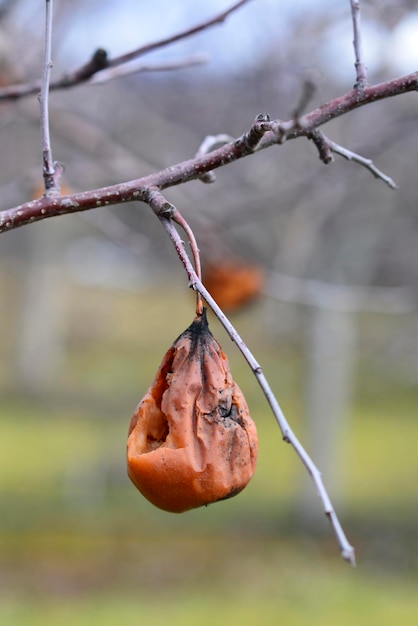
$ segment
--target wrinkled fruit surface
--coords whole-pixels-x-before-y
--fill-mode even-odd
[[[127,465],[129,477],[142,494],[157,507],[172,512],[181,512],[236,495],[246,486],[254,473],[257,456],[257,433],[242,392],[232,379],[227,358],[209,330],[205,312],[183,332],[166,353],[152,385],[137,407],[130,423],[127,447]]]

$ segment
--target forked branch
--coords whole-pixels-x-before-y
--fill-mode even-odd
[[[331,140],[322,133],[322,131],[316,129],[308,135],[308,138],[312,140],[318,150],[320,159],[326,164],[327,164],[333,161],[332,153],[338,154],[346,159],[357,163],[369,170],[376,178],[380,179],[388,185],[392,189],[397,189],[397,185],[392,178],[385,174],[375,165],[371,159],[364,157],[342,146]]]
[[[418,71],[408,75],[364,88],[360,93],[356,88],[344,95],[331,100],[301,117],[296,123],[293,119],[286,122],[280,120],[268,121],[265,115],[258,116],[249,131],[237,139],[205,154],[199,154],[193,158],[176,164],[148,176],[110,186],[64,196],[46,197],[0,212],[0,233],[37,221],[56,216],[132,201],[144,200],[147,191],[151,188],[164,189],[198,179],[207,173],[274,145],[280,145],[285,141],[302,137],[310,137],[313,131],[330,121],[363,106],[388,98],[418,90]]]

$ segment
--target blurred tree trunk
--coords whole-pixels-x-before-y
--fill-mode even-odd
[[[22,286],[22,298],[21,309],[18,315],[17,382],[20,390],[25,389],[29,392],[43,393],[50,390],[60,373],[65,355],[65,335],[62,322],[66,299],[62,284],[62,271],[56,261],[60,258],[59,250],[62,245],[61,224],[58,219],[53,225],[46,223],[35,225],[30,229],[30,261],[25,266],[25,274]]]
[[[305,412],[305,424],[307,435],[306,447],[310,450],[311,456],[320,467],[331,497],[341,501],[343,496],[340,478],[340,463],[337,450],[341,450],[341,440],[347,428],[346,421],[352,386],[352,377],[356,346],[356,317],[354,313],[312,306],[308,308],[306,367],[304,390]],[[323,513],[312,489],[310,481],[307,477],[303,483],[300,495],[300,511],[304,519],[308,518],[310,524],[318,524],[319,518],[323,519]]]

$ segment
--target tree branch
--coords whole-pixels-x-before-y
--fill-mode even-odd
[[[101,84],[119,78],[136,74],[154,72],[170,71],[187,68],[207,63],[209,59],[208,55],[200,54],[196,54],[162,63],[154,64],[144,64],[140,62],[131,62],[131,63],[108,68],[92,76],[89,82],[92,84]]]
[[[228,16],[249,2],[249,0],[240,0],[228,9],[190,28],[173,35],[139,47],[125,54],[110,59],[106,50],[102,48],[96,50],[89,61],[74,71],[63,76],[50,84],[50,91],[68,88],[90,82],[104,82],[115,77],[118,73],[114,71],[106,73],[108,78],[99,78],[102,71],[108,68],[118,68],[146,54],[191,36],[215,25],[223,23]],[[31,81],[31,82],[8,86],[0,89],[0,101],[21,98],[38,93],[40,88],[40,81]],[[165,66],[157,66],[153,69],[149,67],[138,71],[162,71]],[[172,64],[166,64],[165,69],[176,69]],[[125,69],[118,74],[132,73],[132,70]],[[184,67],[184,63],[179,63],[178,67]]]
[[[361,34],[360,0],[350,0],[352,18],[353,28],[353,42],[355,57],[356,81],[354,87],[361,90],[368,84],[367,76],[367,71],[366,66],[363,60],[363,52]]]
[[[349,150],[332,141],[327,139],[331,151],[341,156],[350,161],[353,161],[361,165],[370,171],[376,178],[380,179],[388,185],[392,189],[397,189],[397,186],[393,179],[385,174],[375,166],[372,160]]]
[[[355,89],[342,96],[328,102],[300,118],[300,125],[295,126],[294,120],[286,122],[278,120],[268,122],[257,119],[254,124],[258,129],[254,132],[259,134],[258,141],[248,140],[251,129],[241,137],[206,154],[202,154],[192,159],[171,166],[148,176],[106,187],[63,196],[44,197],[0,212],[0,233],[17,228],[26,224],[56,216],[132,201],[143,200],[148,188],[164,189],[199,178],[206,173],[250,155],[259,150],[283,143],[284,138],[288,140],[309,135],[316,128],[334,119],[358,108],[383,99],[418,90],[418,71],[408,75],[365,88],[360,92]]]
[[[366,87],[360,92],[356,89],[354,89],[341,96],[331,100],[313,111],[301,117],[300,122],[301,128],[294,128],[287,135],[286,139],[292,139],[304,135],[318,127],[349,112],[366,105],[385,99],[409,92],[418,91],[418,71],[410,74],[374,85]],[[266,147],[264,144],[270,140],[269,135],[261,143],[261,147]],[[276,133],[280,133],[280,121],[277,125]],[[281,123],[283,126],[287,123]]]
[[[167,202],[157,189],[152,189],[147,195],[146,201],[160,220],[173,244],[189,278],[189,286],[201,294],[216,316],[230,337],[234,341],[253,372],[267,400],[281,430],[284,441],[292,446],[309,473],[313,481],[323,505],[325,513],[330,521],[336,537],[342,555],[351,565],[355,565],[355,558],[354,549],[348,541],[335,512],[322,480],[320,472],[303,447],[290,427],[276,398],[273,393],[260,365],[230,322],[205,288],[193,267],[178,233],[173,224],[171,217],[172,213],[168,214],[166,210]]]
[[[42,141],[43,173],[45,193],[55,191],[55,184],[54,175],[55,171],[50,140],[49,117],[49,95],[50,75],[52,66],[51,51],[52,29],[53,0],[46,0],[45,23],[44,63],[41,87],[41,91],[39,95],[40,111],[40,117]]]
[[[397,186],[393,179],[388,176],[376,167],[371,159],[362,156],[348,149],[343,147],[331,140],[322,133],[322,131],[316,129],[307,136],[314,142],[318,150],[320,158],[325,164],[327,164],[333,161],[332,152],[338,154],[348,160],[353,161],[361,165],[370,171],[376,178],[380,179],[388,185],[392,189],[397,189]]]
[[[227,144],[235,140],[232,136],[222,133],[215,136],[210,135],[206,136],[195,155],[196,158],[204,155],[211,151],[218,145],[222,145]],[[206,172],[200,176],[200,180],[205,183],[208,184],[212,183],[216,181],[216,177],[214,172],[210,171]]]

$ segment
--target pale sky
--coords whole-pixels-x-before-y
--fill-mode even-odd
[[[121,0],[116,3],[112,0],[90,0],[85,10],[90,12],[90,18],[86,18],[68,38],[65,43],[66,50],[77,50],[76,42],[82,41],[92,49],[101,46],[106,47],[112,55],[117,55],[137,46],[175,33],[215,15],[233,4],[233,0],[183,0],[174,2],[170,0],[155,0],[145,5],[135,0]],[[179,56],[200,52],[208,52],[212,59],[211,70],[221,67],[228,68],[247,61],[268,45],[271,38],[279,37],[285,32],[288,15],[316,9],[318,3],[313,0],[280,0],[252,0],[248,4],[229,16],[225,22],[182,42],[173,45],[164,50],[145,57],[150,60],[172,57],[174,53]],[[332,3],[336,0],[327,0]]]
[[[324,60],[324,69],[337,67],[338,75],[353,75],[352,33],[349,0],[253,0],[232,15],[223,23],[185,41],[172,45],[165,50],[143,57],[148,62],[202,52],[210,54],[211,62],[201,71],[223,71],[236,68],[240,64],[247,64],[266,48],[272,40],[280,42],[285,39],[287,21],[295,17],[309,19],[309,14],[321,11],[334,14],[339,18],[324,40],[316,43]],[[59,47],[55,46],[55,60],[66,68],[76,66],[86,60],[97,47],[105,47],[113,57],[143,44],[174,33],[214,15],[233,4],[233,0],[153,0],[149,2],[134,0],[86,0],[77,11],[80,16],[76,28],[70,29],[67,35],[61,38]],[[416,11],[409,14],[392,33],[385,32],[363,18],[363,39],[366,64],[371,72],[383,61],[393,75],[407,73],[418,69],[418,6]],[[39,0],[26,0],[20,6],[19,20],[30,28],[32,33],[34,28],[43,29],[43,11]],[[56,9],[64,5],[69,0],[55,0]],[[338,58],[338,68],[334,60]]]

